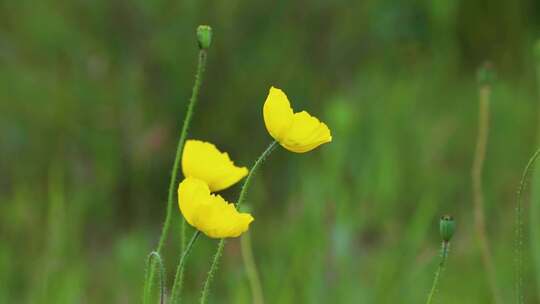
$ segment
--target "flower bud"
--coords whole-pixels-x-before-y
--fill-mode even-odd
[[[441,237],[444,242],[449,242],[453,235],[455,230],[455,223],[453,217],[449,215],[445,215],[441,217],[440,222],[440,233]]]
[[[199,25],[197,29],[197,36],[198,44],[200,49],[208,49],[211,44],[212,38],[212,30],[210,26],[206,25]]]

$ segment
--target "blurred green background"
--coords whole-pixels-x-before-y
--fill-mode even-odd
[[[439,303],[492,303],[474,230],[470,172],[477,133],[478,99],[476,68],[489,59],[497,72],[491,107],[491,125],[484,176],[488,236],[492,247],[499,286],[506,302],[513,300],[514,204],[521,171],[537,145],[540,101],[535,73],[534,43],[540,36],[540,3],[536,1],[372,1],[237,1],[100,0],[52,1],[0,1],[0,303],[137,303],[141,301],[145,258],[156,245],[165,213],[166,192],[174,153],[195,73],[197,50],[194,31],[199,24],[212,24],[214,33],[205,80],[189,137],[211,141],[230,154],[236,163],[249,166],[271,140],[262,121],[262,105],[271,84],[285,90],[297,110],[306,109],[330,125],[334,141],[308,154],[294,154],[279,148],[256,176],[247,201],[256,219],[251,230],[253,248],[267,303],[424,303],[438,262],[438,216],[453,213],[458,227],[440,288]],[[228,242],[222,263],[212,287],[210,303],[252,303],[238,240]],[[195,303],[217,242],[203,237],[190,257],[184,291],[185,303]],[[169,286],[179,257],[179,213],[175,207],[174,227],[165,254]],[[525,251],[527,303],[540,303],[533,255]],[[238,185],[222,193],[228,200],[236,200]]]

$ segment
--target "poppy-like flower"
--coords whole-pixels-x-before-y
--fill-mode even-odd
[[[225,189],[236,183],[248,174],[248,169],[245,167],[237,167],[230,158],[228,154],[222,152],[216,148],[216,146],[210,143],[197,140],[187,140],[183,149],[182,162],[182,169],[185,177],[193,177],[201,180],[207,183],[211,191],[214,192]]]
[[[238,212],[234,205],[224,200],[221,196],[217,195],[211,194],[209,186],[203,181],[192,177],[187,177],[179,184],[178,191],[178,197],[179,207],[181,212],[189,224],[202,232],[209,237],[214,238],[222,238],[237,237],[248,230],[250,224],[254,219],[250,214]]]
[[[319,146],[332,140],[331,133],[327,125],[305,111],[294,113],[286,94],[281,90],[275,87],[271,87],[263,108],[263,114],[266,127],[271,136],[280,143],[281,146],[293,152],[300,153],[308,152]]]

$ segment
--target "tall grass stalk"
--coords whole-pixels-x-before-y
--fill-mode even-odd
[[[236,207],[239,208],[245,199],[252,177],[268,156],[278,145],[277,141],[273,141],[259,157],[255,162],[246,178],[239,195],[239,197],[236,203]],[[206,279],[201,293],[200,302],[202,304],[207,302],[210,286],[211,283],[219,264],[219,261],[222,255],[224,249],[225,243],[225,239],[221,239],[219,243]]]
[[[436,293],[438,290],[438,285],[448,257],[449,251],[450,242],[448,241],[444,241],[442,242],[441,251],[441,259],[438,266],[432,285],[430,292],[428,296],[426,304],[431,304],[434,298]]]
[[[484,198],[482,186],[482,177],[483,169],[486,153],[486,149],[489,132],[489,114],[491,90],[491,85],[488,83],[481,83],[479,91],[479,105],[478,132],[474,157],[471,173],[473,193],[475,228],[480,246],[482,261],[493,298],[496,304],[502,303],[500,292],[497,286],[496,279],[496,274],[486,230],[484,207]]]
[[[516,304],[524,304],[523,279],[523,215],[522,196],[527,184],[528,177],[533,166],[540,155],[540,149],[538,149],[529,160],[522,174],[520,185],[517,192],[516,215],[515,242],[515,288]],[[537,227],[533,228],[537,230]]]
[[[168,192],[166,214],[164,222],[156,251],[158,254],[162,254],[163,248],[168,236],[172,220],[172,214],[175,190],[177,183],[177,177],[179,169],[180,161],[183,149],[191,122],[194,111],[198,98],[203,79],[203,76],[206,68],[207,54],[206,48],[201,47],[201,44],[199,40],[199,48],[197,69],[191,97],[188,105],[187,110],[177,146],[174,161],[171,170],[171,175]],[[186,247],[186,226],[185,221],[182,217],[181,232],[181,252],[184,252]],[[150,268],[150,274],[147,281],[145,283],[145,288],[151,288],[155,272],[155,265],[153,262]],[[199,34],[201,26],[197,30],[197,34]],[[147,283],[151,286],[146,287]]]
[[[253,255],[251,240],[251,232],[247,231],[241,238],[241,250],[242,256],[246,271],[247,276],[250,286],[252,294],[252,304],[264,304],[264,300],[262,288],[260,280],[255,261]]]

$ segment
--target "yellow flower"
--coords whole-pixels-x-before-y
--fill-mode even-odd
[[[305,111],[294,113],[286,94],[281,90],[275,87],[271,87],[263,108],[263,114],[266,127],[271,136],[281,144],[285,148],[293,152],[302,153],[312,150],[320,145],[331,141],[332,137],[329,129],[326,124],[320,121]]]
[[[245,167],[236,167],[229,157],[229,155],[218,150],[214,144],[197,140],[188,140],[185,144],[182,157],[182,169],[185,177],[193,177],[202,180],[208,184],[212,192],[219,191],[227,188],[236,183],[248,174],[248,169]]]
[[[180,184],[178,188],[178,200],[180,210],[188,223],[208,236],[212,238],[217,238],[238,237],[244,232],[248,230],[250,224],[254,219],[249,213],[239,213],[233,204],[227,202],[221,196],[211,194],[210,189],[204,181],[191,177],[186,177]]]

